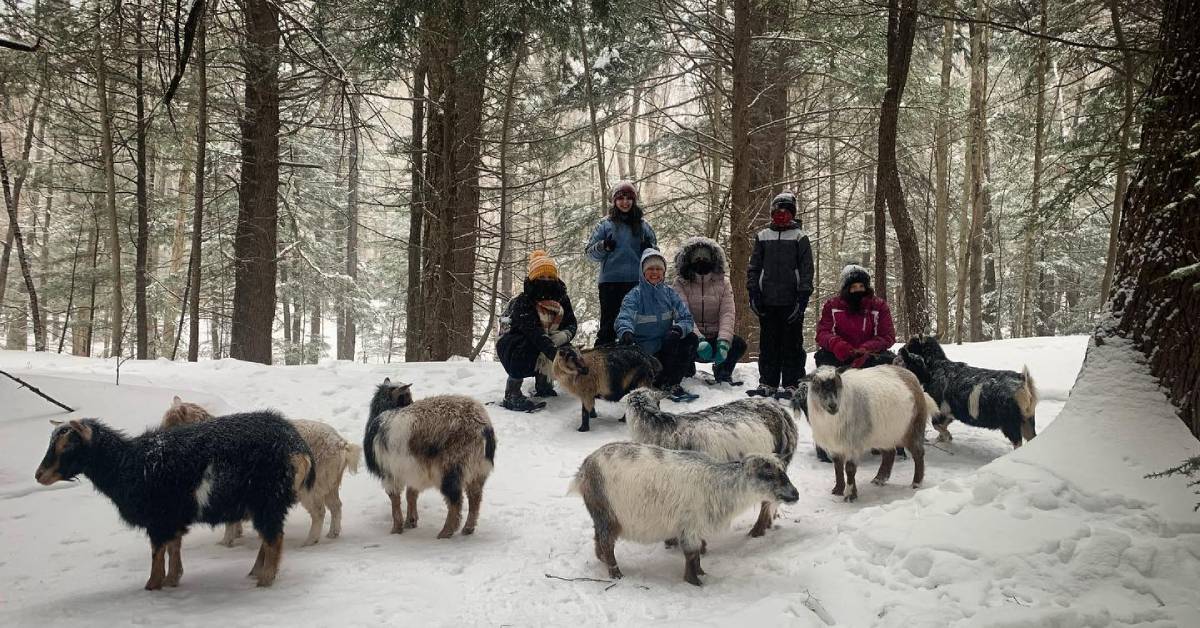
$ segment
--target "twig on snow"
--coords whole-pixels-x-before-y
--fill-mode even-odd
[[[22,380],[4,371],[0,370],[0,374],[1,374],[11,379],[21,385],[21,387],[27,388],[32,392],[52,403],[64,409],[68,412],[74,412],[74,409],[62,403],[42,392],[37,387],[33,386]]]

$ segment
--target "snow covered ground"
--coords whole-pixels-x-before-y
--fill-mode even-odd
[[[52,431],[46,420],[64,416],[54,407],[0,377],[0,625],[375,625],[414,620],[433,625],[705,624],[946,626],[1105,625],[1200,626],[1200,515],[1193,512],[1194,497],[1181,479],[1145,480],[1143,475],[1175,464],[1200,450],[1153,383],[1119,346],[1107,346],[1067,402],[1086,348],[1086,337],[1024,339],[947,348],[951,357],[987,367],[1017,369],[1027,363],[1040,389],[1039,438],[1015,453],[1000,434],[953,424],[954,443],[929,448],[925,488],[910,490],[911,462],[898,462],[889,487],[862,484],[860,502],[848,505],[829,495],[833,470],[812,457],[809,430],[801,420],[801,451],[789,472],[801,495],[763,539],[746,537],[755,513],[746,512],[729,532],[710,540],[703,589],[683,583],[680,552],[620,542],[616,552],[626,578],[611,584],[592,552],[591,521],[578,497],[566,494],[569,479],[587,452],[627,434],[618,405],[602,402],[591,434],[578,434],[578,401],[564,394],[538,414],[518,414],[489,406],[498,436],[497,467],[485,489],[483,513],[475,536],[434,539],[446,511],[439,496],[426,492],[420,505],[421,528],[391,536],[389,503],[376,481],[366,474],[346,478],[342,538],[299,549],[309,518],[298,508],[289,519],[283,564],[274,588],[259,591],[246,576],[258,546],[246,540],[232,549],[216,546],[221,531],[198,526],[184,540],[185,575],[180,588],[145,592],[149,553],[145,535],[121,525],[112,503],[92,490],[87,480],[41,488],[32,477]],[[412,383],[416,396],[455,391],[493,402],[501,397],[504,375],[498,363],[362,365],[330,361],[314,367],[270,367],[227,360],[203,363],[127,362],[115,387],[113,361],[0,351],[0,366],[79,409],[75,416],[99,417],[132,433],[156,424],[174,394],[218,412],[273,407],[295,418],[320,418],[358,442],[373,387],[386,376]],[[702,395],[695,408],[743,397],[742,390],[688,382],[684,386]],[[738,373],[752,385],[756,368],[743,364]],[[867,461],[861,476],[872,477],[875,461]]]

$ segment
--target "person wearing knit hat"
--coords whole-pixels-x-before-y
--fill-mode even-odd
[[[611,205],[607,216],[600,221],[593,231],[585,248],[586,256],[600,264],[598,283],[600,313],[600,325],[596,340],[597,345],[612,343],[616,338],[614,323],[625,295],[639,284],[641,273],[641,254],[647,249],[657,247],[657,237],[651,226],[645,221],[635,185],[631,181],[623,180],[613,186],[610,197]]]
[[[640,266],[642,274],[639,284],[625,296],[615,323],[615,331],[622,345],[636,345],[659,360],[663,368],[654,386],[668,392],[676,401],[692,400],[697,397],[686,392],[680,385],[697,344],[697,337],[693,334],[694,320],[688,307],[675,290],[665,282],[666,258],[657,250],[649,247],[641,256]]]
[[[856,264],[847,264],[841,272],[839,293],[824,303],[816,334],[816,340],[819,348],[814,357],[817,366],[864,368],[893,363],[896,356],[890,349],[896,341],[893,319],[887,302],[874,294],[870,274],[866,268]],[[828,456],[818,448],[818,458],[829,463]],[[904,453],[901,447],[897,452],[903,457]]]
[[[537,250],[530,255],[522,293],[510,300],[501,318],[499,334],[496,343],[496,352],[508,376],[501,406],[510,410],[531,412],[545,407],[545,402],[536,402],[526,397],[521,390],[524,378],[535,377],[535,397],[557,396],[551,379],[553,358],[558,347],[568,344],[577,333],[577,322],[565,285],[560,279],[556,263],[545,251]]]
[[[813,289],[813,259],[810,240],[796,219],[796,196],[786,191],[775,196],[769,206],[771,224],[756,234],[754,246],[747,273],[747,285],[750,309],[760,320],[759,387],[747,392],[751,395],[771,396],[788,400],[796,393],[805,369],[807,356],[803,344],[803,318]]]

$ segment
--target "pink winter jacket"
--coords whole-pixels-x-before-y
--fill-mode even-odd
[[[673,283],[673,288],[683,299],[688,306],[694,318],[696,333],[701,336],[715,336],[732,344],[735,324],[735,306],[731,284],[724,273],[713,272],[706,275],[697,275],[695,280],[687,281],[677,276]]]

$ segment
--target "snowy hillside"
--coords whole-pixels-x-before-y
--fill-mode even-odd
[[[802,494],[763,539],[747,538],[754,512],[738,517],[732,530],[710,541],[703,589],[682,582],[683,556],[677,551],[620,542],[616,550],[625,578],[612,584],[592,552],[591,521],[578,497],[566,494],[569,479],[587,452],[627,434],[618,405],[600,402],[592,433],[577,434],[578,402],[564,393],[538,414],[517,414],[489,405],[498,436],[497,466],[487,486],[478,531],[470,537],[435,540],[446,510],[436,492],[422,495],[419,529],[392,536],[388,499],[368,474],[348,477],[342,492],[345,509],[342,538],[299,549],[309,518],[298,508],[289,518],[283,563],[274,588],[259,591],[246,576],[258,546],[244,539],[232,549],[216,546],[221,530],[197,527],[184,540],[185,575],[179,589],[143,592],[150,557],[145,534],[122,526],[110,501],[94,492],[86,479],[42,488],[33,481],[58,409],[0,377],[0,625],[394,625],[409,619],[432,625],[710,624],[822,625],[1200,625],[1200,520],[1183,480],[1142,480],[1200,449],[1154,387],[1119,348],[1109,348],[1067,404],[1086,346],[1086,337],[1002,341],[947,349],[951,357],[981,366],[1018,369],[1027,363],[1041,390],[1037,439],[1014,454],[1001,434],[952,424],[955,441],[928,448],[926,486],[915,493],[907,487],[913,464],[900,460],[886,488],[863,483],[857,505],[832,497],[833,469],[814,460],[808,426],[800,423],[802,445],[789,474]],[[504,376],[498,363],[362,365],[331,361],[315,367],[270,367],[227,360],[206,363],[128,362],[116,387],[112,361],[0,351],[0,366],[80,410],[133,433],[156,423],[174,394],[218,412],[272,407],[294,418],[324,419],[353,441],[360,441],[372,388],[386,376],[412,383],[416,397],[453,391],[493,402],[501,398]],[[689,379],[684,386],[702,396],[690,408],[745,398],[741,388],[711,387]],[[754,384],[754,365],[741,365],[739,375]],[[877,463],[868,459],[860,476],[871,478]]]

